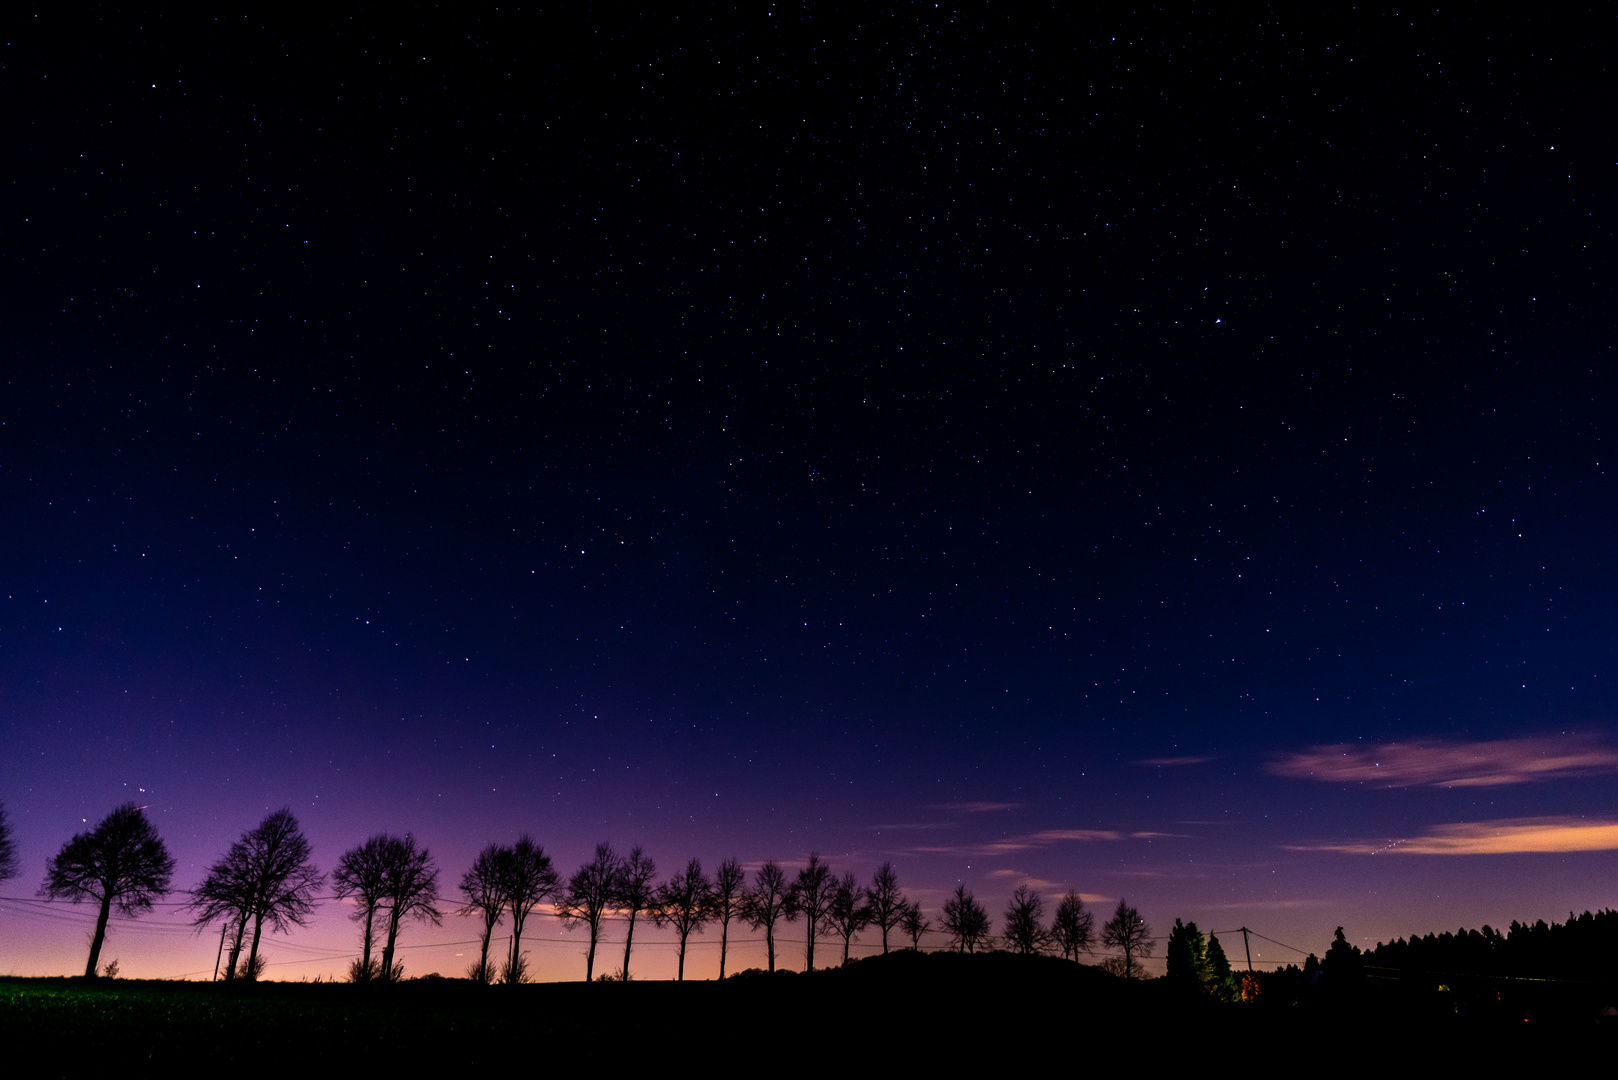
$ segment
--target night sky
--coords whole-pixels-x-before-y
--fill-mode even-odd
[[[998,916],[1016,885],[1081,893],[1102,919],[1125,897],[1163,935],[1178,916],[1215,932],[1252,927],[1258,965],[1299,962],[1342,925],[1353,943],[1611,906],[1618,836],[1615,635],[1614,129],[1611,16],[1122,14],[995,5],[698,8],[677,17],[575,3],[552,13],[326,9],[320,18],[16,10],[0,48],[0,786],[23,872],[1,886],[0,974],[81,971],[92,910],[34,901],[48,855],[125,800],[147,806],[189,890],[234,839],[282,805],[300,817],[322,869],[374,831],[411,832],[437,856],[445,901],[480,847],[530,831],[568,875],[603,841],[645,845],[666,875],[693,857],[801,865],[811,851],[866,880],[886,860],[932,918],[962,882]],[[162,907],[115,929],[103,953],[128,975],[209,977],[218,934]],[[330,900],[306,930],[267,940],[271,978],[343,974],[360,934]],[[464,971],[476,920],[405,930],[406,973]],[[539,978],[582,978],[585,936],[531,922]],[[636,973],[672,975],[668,935],[637,930]],[[717,933],[692,948],[690,975],[717,972]],[[763,963],[754,933],[729,967]]]

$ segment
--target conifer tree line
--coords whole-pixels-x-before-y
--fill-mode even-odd
[[[1340,926],[1325,956],[1309,955],[1300,974],[1306,976],[1318,972],[1328,985],[1354,984],[1374,972],[1386,976],[1412,971],[1444,973],[1446,981],[1461,977],[1496,979],[1610,983],[1614,963],[1618,961],[1618,909],[1569,913],[1566,923],[1538,920],[1531,924],[1513,920],[1504,932],[1489,926],[1394,939],[1363,951],[1348,942]]]
[[[609,916],[626,923],[622,962],[603,979],[630,979],[635,927],[641,919],[674,932],[678,949],[677,979],[683,980],[689,939],[714,927],[719,933],[719,978],[725,978],[732,925],[763,932],[768,970],[776,971],[778,931],[788,924],[803,923],[805,969],[814,971],[817,945],[835,947],[846,965],[855,937],[874,927],[884,954],[907,939],[913,950],[930,929],[946,933],[953,951],[969,953],[999,945],[1025,955],[1052,953],[1076,961],[1102,943],[1125,951],[1124,976],[1139,970],[1130,957],[1151,952],[1150,929],[1124,901],[1098,936],[1092,914],[1075,891],[1062,896],[1047,926],[1044,899],[1027,885],[1018,888],[1004,911],[1002,934],[996,938],[987,909],[961,884],[945,903],[936,928],[903,892],[892,863],[882,863],[867,884],[851,871],[838,876],[817,852],[792,874],[771,858],[749,875],[736,858],[724,860],[711,877],[696,857],[661,883],[654,859],[639,845],[622,855],[606,841],[565,881],[542,846],[524,833],[512,845],[487,844],[460,879],[455,913],[480,920],[480,953],[466,974],[479,983],[523,983],[532,977],[522,941],[530,914],[548,904],[567,929],[587,932],[586,979],[593,981],[603,925]],[[392,982],[404,977],[396,952],[401,929],[410,922],[441,923],[445,904],[434,857],[410,835],[376,834],[342,854],[328,878],[312,861],[312,847],[290,809],[282,807],[242,834],[212,866],[184,904],[198,929],[217,925],[221,934],[217,978],[254,980],[264,973],[263,936],[306,926],[328,881],[335,899],[354,901],[350,918],[360,926],[361,952],[347,973],[352,982]],[[135,916],[169,893],[174,861],[142,808],[129,803],[115,809],[93,829],[73,836],[49,862],[40,895],[74,902],[93,901],[100,907],[84,975],[96,978],[109,915]],[[16,857],[4,806],[0,802],[0,879],[17,875]],[[491,955],[495,929],[506,921],[511,933],[500,955]]]
[[[1217,935],[1208,935],[1206,940],[1195,922],[1183,923],[1177,918],[1168,940],[1166,955],[1167,968],[1165,978],[1184,989],[1204,994],[1218,1001],[1229,1002],[1241,1000],[1240,986]]]

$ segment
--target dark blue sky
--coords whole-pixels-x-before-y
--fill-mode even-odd
[[[1,55],[9,170],[0,225],[0,492],[9,525],[0,539],[0,789],[25,855],[19,897],[63,838],[141,789],[178,856],[181,888],[268,809],[291,804],[326,860],[382,828],[427,837],[452,881],[483,843],[530,831],[570,869],[601,839],[646,844],[670,870],[687,857],[800,860],[812,849],[865,876],[886,858],[932,909],[961,880],[998,907],[1018,882],[1081,891],[1102,909],[1128,895],[1155,924],[1248,925],[1318,951],[1341,923],[1356,941],[1609,904],[1613,764],[1612,201],[1618,153],[1600,101],[1610,80],[1607,20],[1125,15],[948,8],[515,15],[334,13],[321,20],[108,15],[87,24],[45,7],[14,20]],[[1394,841],[1431,854],[1366,855]]]

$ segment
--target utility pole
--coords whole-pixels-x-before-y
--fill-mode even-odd
[[[218,953],[216,955],[216,967],[214,973],[213,981],[217,981],[219,967],[222,957],[222,949],[229,926],[229,921],[227,918],[222,925],[221,936]]]
[[[1248,938],[1249,930],[1244,926],[1239,929],[1244,937],[1244,949],[1246,953],[1247,964],[1250,975],[1253,972],[1250,949]]]

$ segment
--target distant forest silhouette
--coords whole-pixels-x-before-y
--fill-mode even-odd
[[[1521,979],[1554,979],[1580,981],[1613,981],[1618,953],[1618,911],[1603,909],[1597,913],[1569,914],[1568,922],[1547,924],[1543,919],[1527,925],[1514,920],[1504,934],[1489,926],[1394,940],[1362,952],[1339,938],[1319,962],[1311,955],[1304,968],[1342,977],[1385,976],[1402,973]]]

